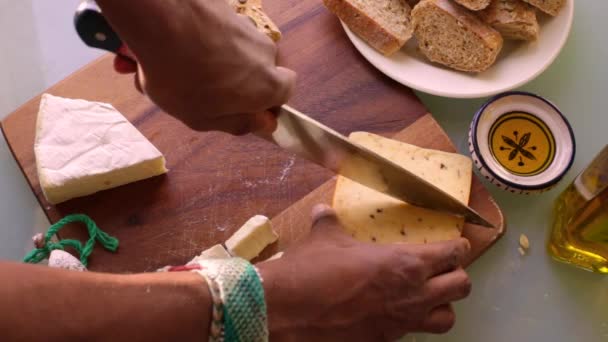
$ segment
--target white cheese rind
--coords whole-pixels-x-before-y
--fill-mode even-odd
[[[264,261],[269,261],[276,260],[282,258],[283,254],[285,253],[281,251],[282,252],[278,252],[267,259]]]
[[[110,104],[73,99],[68,99],[44,94],[41,100],[36,129],[36,138],[34,146],[38,174],[42,190],[49,203],[56,204],[77,197],[85,196],[96,192],[166,173],[165,160],[161,152],[147,139],[121,114]]]
[[[188,264],[192,264],[204,259],[217,258],[223,259],[224,258],[228,258],[232,257],[224,247],[220,244],[217,244],[204,251],[198,256],[194,257]]]
[[[237,256],[247,260],[252,260],[262,252],[264,248],[276,241],[278,239],[278,235],[273,229],[270,221],[267,217],[260,215],[256,215],[250,219],[236,232],[227,240],[225,244],[227,249],[233,256]]]

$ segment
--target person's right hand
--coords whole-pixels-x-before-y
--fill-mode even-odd
[[[471,290],[471,284],[467,275],[460,266],[471,246],[466,239],[421,245],[405,244],[382,245],[359,242],[344,233],[332,211],[327,208],[317,209],[313,230],[310,236],[293,248],[287,250],[281,259],[258,264],[264,280],[268,308],[270,335],[272,340],[335,341],[392,341],[412,332],[444,333],[452,327],[456,318],[449,303],[465,298]]]
[[[97,0],[98,4],[113,27],[129,47],[139,64],[131,65],[119,57],[115,65],[117,70],[123,72],[138,72],[136,79],[144,93],[161,108],[195,130],[206,131],[217,130],[235,134],[243,134],[274,125],[275,117],[266,110],[286,103],[293,91],[295,80],[295,72],[276,65],[277,47],[271,39],[259,32],[247,17],[239,15],[223,0]]]

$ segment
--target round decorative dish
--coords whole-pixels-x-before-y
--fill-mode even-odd
[[[556,106],[547,100],[537,95],[523,92],[508,92],[496,96],[483,105],[476,114],[469,130],[469,149],[475,165],[483,177],[500,188],[513,193],[527,194],[543,192],[548,190],[558,183],[571,167],[575,154],[575,138],[569,123]]]

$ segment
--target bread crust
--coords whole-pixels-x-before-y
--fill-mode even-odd
[[[510,39],[532,41],[538,39],[540,29],[535,10],[532,6],[520,0],[492,0],[490,6],[484,10],[479,12],[479,16],[487,23],[502,34],[503,38]]]
[[[410,23],[407,28],[405,37],[398,37],[390,32],[366,13],[362,11],[354,5],[348,0],[323,0],[326,7],[339,18],[356,34],[364,40],[375,49],[388,56],[396,52],[411,38],[413,29]],[[402,0],[409,15],[411,9],[406,2]],[[384,1],[382,0],[374,0],[377,1]]]
[[[567,0],[523,0],[526,2],[534,6],[540,10],[552,16],[556,16],[561,10],[564,6]]]
[[[490,4],[491,0],[453,0],[455,1],[459,4],[469,9],[474,11],[478,11],[487,8]]]
[[[276,24],[263,12],[262,5],[262,0],[247,0],[243,1],[235,0],[226,0],[229,4],[237,13],[248,17],[260,32],[266,35],[274,41],[276,42],[280,40],[282,35]]]
[[[424,46],[420,46],[420,49],[427,58],[434,62],[440,63],[457,70],[472,72],[482,72],[491,66],[495,61],[503,46],[503,38],[498,32],[483,22],[473,14],[469,12],[464,8],[447,0],[422,0],[414,9],[412,13],[414,32],[419,41],[423,40],[421,29],[419,26],[419,22],[424,15],[424,11],[434,8],[444,12],[457,21],[459,26],[465,27],[477,37],[489,53],[487,56],[483,56],[485,63],[474,65],[457,65],[441,59],[435,56],[426,50]]]

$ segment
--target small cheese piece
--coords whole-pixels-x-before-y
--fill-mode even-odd
[[[530,247],[529,239],[528,238],[525,234],[521,234],[519,239],[519,243],[522,249],[523,248],[524,250],[528,250]]]
[[[389,243],[401,242],[420,243],[449,240],[460,237],[464,222],[462,218],[409,205],[384,194],[343,177],[338,178],[333,200],[333,206],[342,224],[348,233],[359,240],[368,242]],[[472,163],[470,159],[458,154],[426,149],[363,132],[358,132],[350,135],[349,139],[364,146],[414,173],[445,191],[463,203],[468,204],[472,178]],[[377,175],[366,174],[371,180],[378,181]],[[362,172],[357,168],[355,163],[351,172]]]
[[[34,149],[39,180],[43,192],[49,203],[56,204],[74,198],[88,195],[111,188],[166,173],[165,160],[160,151],[148,140],[120,113],[110,104],[63,98],[44,94],[41,100],[37,121]]]
[[[228,250],[233,256],[237,256],[247,260],[251,260],[260,254],[266,247],[274,242],[278,239],[278,235],[273,229],[270,221],[267,217],[260,215],[256,215],[250,219],[235,233],[227,240],[225,244]]]
[[[264,261],[269,261],[276,260],[282,258],[282,257],[284,253],[285,252],[278,252],[267,259]]]
[[[200,260],[213,258],[218,259],[228,258],[232,257],[224,247],[222,244],[217,244],[204,251],[199,255],[193,258],[188,264],[188,265],[196,263]]]

